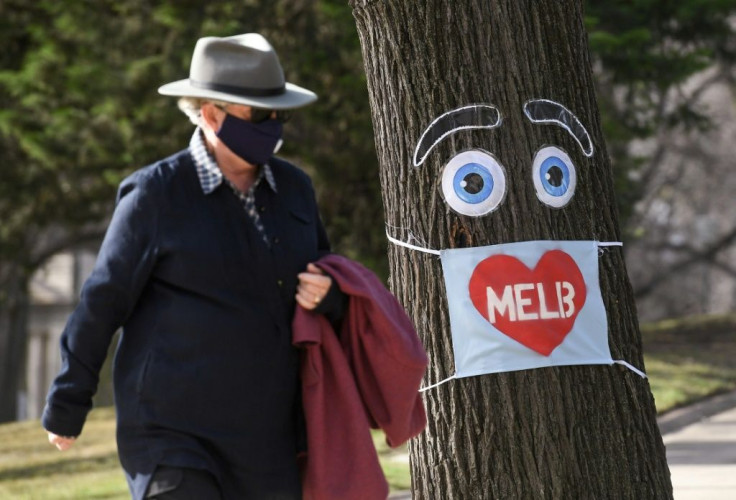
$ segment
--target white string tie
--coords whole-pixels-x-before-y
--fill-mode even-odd
[[[436,255],[440,256],[440,251],[414,245],[397,239],[392,237],[389,233],[387,228],[386,235],[389,241],[399,246],[403,246],[403,247],[419,251]],[[413,235],[410,234],[410,238],[414,238]]]
[[[638,375],[643,378],[648,378],[646,374],[642,371],[635,367],[629,363],[623,360],[613,360],[613,363],[622,365],[624,366]]]
[[[453,375],[441,381],[427,387],[421,388],[419,389],[419,393],[424,392],[437,387],[451,380],[456,378],[456,374],[453,374]]]

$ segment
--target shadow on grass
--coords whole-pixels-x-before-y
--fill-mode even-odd
[[[31,466],[24,465],[19,467],[4,467],[0,472],[0,482],[14,480],[32,479],[38,477],[43,477],[58,474],[76,474],[114,467],[119,464],[117,453],[97,456],[72,458],[73,457],[61,457],[60,460]]]
[[[114,499],[116,500],[120,498],[120,494],[86,494],[84,498],[88,500],[109,500]]]

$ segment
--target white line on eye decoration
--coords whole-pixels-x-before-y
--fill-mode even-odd
[[[473,129],[492,129],[501,125],[501,113],[494,105],[476,104],[461,107],[445,113],[436,118],[425,130],[419,140],[413,156],[413,164],[416,168],[421,165],[435,146],[448,136],[460,130]]]
[[[563,105],[553,101],[545,99],[536,99],[525,102],[524,106],[524,113],[529,120],[534,123],[549,123],[559,125],[570,133],[580,146],[585,156],[590,157],[594,154],[593,144],[588,132],[577,117]]]

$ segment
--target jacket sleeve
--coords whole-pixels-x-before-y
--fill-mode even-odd
[[[348,296],[341,291],[336,280],[331,277],[332,281],[330,288],[325,296],[314,310],[314,312],[325,315],[325,316],[331,324],[335,332],[341,332],[341,324],[349,300]]]
[[[45,429],[61,436],[76,436],[80,434],[87,414],[92,406],[92,398],[97,389],[100,370],[106,357],[112,336],[130,314],[152,271],[157,255],[156,238],[160,200],[157,200],[155,179],[145,177],[138,172],[122,183],[119,190],[115,210],[98,255],[94,270],[83,287],[79,304],[70,317],[62,334],[60,343],[62,362],[61,370],[51,386],[42,418],[42,424]]]

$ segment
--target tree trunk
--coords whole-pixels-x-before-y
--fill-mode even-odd
[[[620,241],[610,162],[606,153],[595,96],[581,0],[540,1],[532,0],[352,0],[367,74],[387,225],[394,236],[407,241],[411,233],[432,249],[472,247],[529,240],[579,240]],[[593,365],[546,368],[457,379],[425,393],[429,427],[410,444],[413,498],[425,499],[528,498],[672,498],[672,487],[648,381],[619,366]],[[433,256],[392,245],[389,250],[392,288],[413,319],[430,357],[427,384],[436,382],[454,373],[450,327],[440,260]],[[443,165],[453,154],[472,147],[492,152],[505,167],[508,193],[497,211],[481,217],[466,217],[449,210],[438,187]],[[610,349],[614,359],[623,359],[643,369],[641,341],[635,305],[620,248],[608,250],[600,259],[600,284],[608,317]],[[571,202],[562,209],[551,209],[538,201],[531,179],[531,164],[536,150],[549,143],[563,146],[577,167],[577,189]],[[412,167],[412,154],[425,126],[445,112],[474,103],[494,104],[503,116],[503,125],[493,130],[465,130],[452,135],[431,152],[422,167]],[[563,128],[533,124],[523,116],[523,104],[530,99],[552,99],[574,112],[590,134],[596,151],[589,159]]]
[[[3,289],[5,293],[0,297],[0,422],[7,422],[16,420],[18,415],[18,391],[22,386],[26,356],[27,342],[27,325],[29,305],[28,288],[28,277],[20,265],[7,264],[7,273],[3,273]]]

